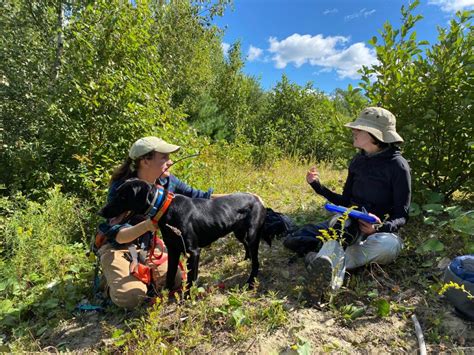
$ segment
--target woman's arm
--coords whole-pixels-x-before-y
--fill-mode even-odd
[[[314,165],[308,172],[306,179],[307,181],[316,193],[326,198],[330,202],[334,204],[343,206],[350,207],[351,203],[350,199],[353,179],[353,176],[350,169],[344,187],[342,194],[338,194],[330,190],[321,184],[320,180],[319,173]]]
[[[163,186],[169,191],[189,197],[194,198],[201,198],[210,199],[213,194],[213,189],[211,188],[207,191],[203,191],[192,187],[180,180],[174,175],[170,175],[168,178],[168,183]]]
[[[133,241],[144,234],[148,232],[154,232],[157,228],[150,219],[147,219],[133,226],[125,226],[119,229],[118,233],[116,234],[115,241],[120,244],[124,244],[129,243]]]

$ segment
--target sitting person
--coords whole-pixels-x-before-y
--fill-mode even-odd
[[[342,194],[337,194],[322,185],[317,168],[313,166],[307,173],[306,179],[315,192],[334,204],[346,207],[356,206],[359,210],[364,209],[376,218],[376,223],[372,224],[359,219],[348,219],[344,227],[336,226],[337,216],[329,221],[314,225],[307,225],[287,237],[284,241],[284,245],[301,256],[305,255],[305,265],[314,281],[321,282],[320,287],[324,288],[329,282],[334,289],[342,285],[342,278],[338,281],[334,281],[335,274],[344,275],[344,269],[353,269],[371,263],[386,264],[395,260],[402,247],[402,241],[396,232],[407,222],[411,192],[411,181],[409,165],[400,152],[398,145],[404,141],[396,131],[396,117],[386,109],[376,107],[365,108],[356,120],[345,125],[353,130],[353,145],[361,150],[351,161],[346,182]],[[344,229],[342,245],[331,241],[323,243],[317,236],[321,235],[320,230],[331,227]],[[336,263],[344,265],[335,270]]]
[[[130,216],[127,212],[101,224],[99,228],[106,237],[106,243],[99,248],[98,252],[102,269],[107,282],[110,298],[117,306],[131,309],[147,298],[148,291],[155,291],[164,286],[167,271],[166,252],[162,243],[157,243],[153,254],[161,256],[161,262],[157,265],[149,261],[149,257],[143,257],[153,245],[153,235],[157,227],[147,216]],[[170,158],[170,154],[178,151],[180,147],[166,142],[156,137],[145,137],[136,141],[131,147],[127,158],[122,165],[113,172],[109,189],[108,200],[112,200],[121,184],[132,177],[144,180],[150,183],[155,183],[176,194],[181,194],[193,198],[202,198],[207,199],[217,196],[212,194],[214,190],[202,191],[189,186],[170,173],[169,169],[173,163]],[[130,266],[133,259],[133,254],[141,255],[143,262],[152,268],[152,281],[147,285],[131,273]],[[176,276],[175,287],[181,286],[182,274],[179,269]]]

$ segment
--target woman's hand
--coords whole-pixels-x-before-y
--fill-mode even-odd
[[[363,233],[368,236],[376,232],[376,229],[374,228],[374,224],[369,223],[365,221],[359,219],[358,221],[359,223],[359,228],[361,231]],[[381,221],[379,217],[373,214],[369,213],[369,215],[377,219],[376,220],[375,224],[381,224]]]
[[[316,166],[312,166],[309,171],[308,171],[306,176],[306,180],[308,183],[309,184],[313,183],[315,181],[319,181],[319,173],[317,170]]]

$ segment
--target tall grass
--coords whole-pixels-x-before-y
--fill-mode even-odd
[[[54,319],[55,316],[67,316],[87,292],[85,286],[90,276],[91,264],[85,255],[87,247],[85,228],[88,212],[78,199],[65,196],[58,187],[48,191],[48,196],[43,203],[28,201],[20,197],[25,208],[1,215],[0,240],[1,244],[0,307],[0,329],[8,334],[11,330],[13,337],[19,339],[26,334],[38,335],[43,329],[44,324],[41,320]],[[2,201],[3,211],[7,210],[8,203]]]

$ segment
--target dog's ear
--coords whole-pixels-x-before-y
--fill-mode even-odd
[[[144,213],[148,207],[147,198],[150,192],[154,190],[154,185],[142,180],[134,178],[126,181],[117,189],[115,198],[99,211],[99,215],[106,218],[112,218],[126,211],[132,211],[138,214]]]
[[[107,219],[112,218],[119,215],[127,210],[127,209],[124,203],[122,203],[123,200],[118,196],[116,196],[112,201],[108,202],[106,206],[104,206],[100,211],[99,209],[98,215]]]
[[[118,195],[123,197],[129,207],[129,210],[136,212],[137,214],[141,214],[145,212],[148,208],[150,202],[148,196],[152,193],[154,193],[155,186],[143,180],[137,179],[133,179],[123,184],[117,191]]]

